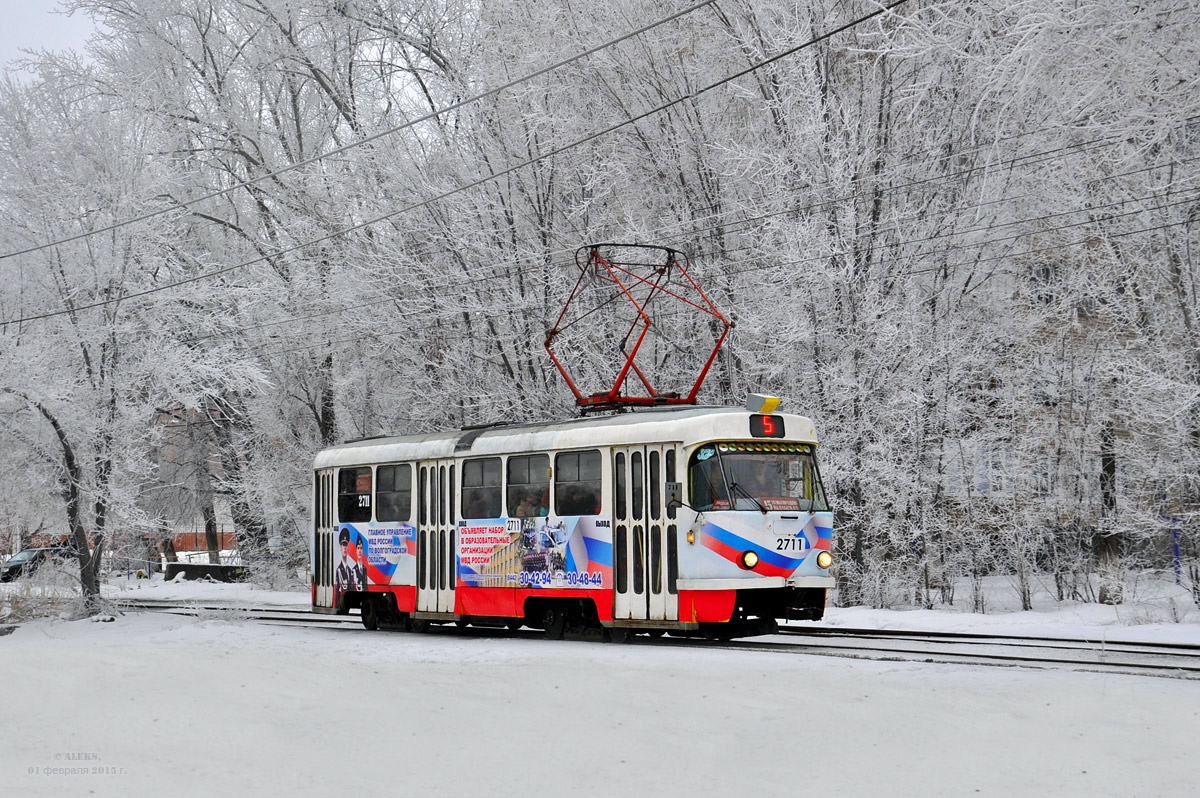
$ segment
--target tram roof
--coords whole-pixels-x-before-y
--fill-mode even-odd
[[[314,469],[349,466],[378,462],[396,462],[542,451],[642,444],[658,442],[681,442],[687,445],[714,440],[750,439],[748,419],[751,413],[740,407],[675,407],[642,409],[630,413],[554,421],[481,427],[417,435],[380,437],[347,442],[319,452],[314,461]],[[813,422],[805,416],[778,412],[771,415],[783,417],[788,441],[817,442]]]

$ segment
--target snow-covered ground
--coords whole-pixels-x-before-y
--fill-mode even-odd
[[[934,610],[899,609],[829,608],[821,624],[850,627],[1076,637],[1083,640],[1142,642],[1183,642],[1200,644],[1200,613],[1187,591],[1162,578],[1129,590],[1125,604],[1112,606],[1091,602],[1055,601],[1043,584],[1034,593],[1034,611],[1022,612],[1006,578],[998,576],[987,581],[988,614],[971,613],[965,587],[958,590],[959,599],[954,605],[938,604]],[[287,607],[308,609],[311,596],[306,592],[268,591],[252,585],[177,581],[168,583],[157,577],[151,580],[114,578],[105,587],[105,596],[118,601],[152,600],[223,604],[248,607]]]
[[[110,623],[56,620],[30,621],[0,640],[0,704],[5,722],[0,733],[0,778],[5,795],[343,795],[370,792],[402,796],[872,795],[877,796],[1191,796],[1200,788],[1200,764],[1193,754],[1200,721],[1200,681],[908,662],[877,662],[820,656],[434,634],[373,633],[352,629],[283,628],[250,622],[129,613]],[[1067,612],[979,616],[953,612],[830,610],[829,623],[940,629],[985,624],[988,632],[1051,632],[1197,641],[1196,623],[1135,627],[1087,607]],[[307,593],[275,593],[239,586],[145,583],[111,588],[126,596],[305,606]]]

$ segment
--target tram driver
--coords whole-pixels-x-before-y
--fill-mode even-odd
[[[773,474],[769,464],[763,461],[756,461],[749,464],[749,469],[743,475],[744,482],[740,485],[752,495],[757,498],[779,495],[779,481],[777,472]]]

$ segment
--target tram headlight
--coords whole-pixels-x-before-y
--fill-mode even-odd
[[[822,551],[817,554],[816,562],[818,566],[823,569],[828,569],[832,564],[833,559],[831,553],[827,551]]]
[[[759,557],[755,551],[745,551],[741,556],[741,563],[743,567],[749,570],[755,568],[759,561]]]

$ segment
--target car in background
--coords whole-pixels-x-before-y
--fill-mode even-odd
[[[60,563],[73,556],[71,550],[58,547],[23,549],[0,566],[0,582],[8,582],[22,576],[28,576],[49,562],[56,561]]]

